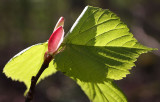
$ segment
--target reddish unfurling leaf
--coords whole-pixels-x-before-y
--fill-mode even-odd
[[[64,35],[64,31],[62,26],[61,26],[55,30],[50,37],[48,43],[48,53],[52,55],[53,54],[56,52],[63,40]]]
[[[55,27],[53,32],[48,41],[48,51],[46,51],[44,57],[46,60],[55,54],[62,42],[64,37],[64,31],[63,27],[64,23],[64,18],[62,17],[61,16],[57,23]]]

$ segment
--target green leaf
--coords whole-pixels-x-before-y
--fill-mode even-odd
[[[134,66],[134,62],[136,61],[140,54],[153,50],[153,49],[144,46],[137,42],[137,41],[129,31],[127,27],[115,14],[108,10],[102,10],[104,9],[88,6],[87,6],[74,24],[69,32],[65,38],[63,43],[64,49],[63,51],[55,56],[55,61],[54,65],[56,65],[58,70],[64,72],[68,76],[75,80],[79,80],[78,83],[85,92],[93,102],[125,102],[126,100],[124,95],[113,85],[111,80],[119,80],[126,76],[129,72],[130,74],[129,69]],[[111,90],[114,89],[115,91]],[[100,91],[93,91],[98,90]],[[113,98],[110,97],[113,96]]]
[[[92,99],[92,102],[127,102],[127,100],[123,93],[120,90],[112,81],[107,81],[103,83],[99,83],[87,82],[83,82],[79,80],[77,80],[77,83],[82,87],[82,91],[83,89],[84,91],[89,98]]]
[[[55,58],[55,63],[58,67],[58,71],[59,70],[63,72],[67,75],[71,77],[80,79],[82,81],[89,82],[87,81],[98,82],[102,82],[107,79],[112,79],[117,80],[121,79],[127,75],[125,74],[129,74],[129,71],[127,70],[131,69],[132,66],[134,66],[134,63],[139,55],[140,54],[150,50],[151,49],[135,48],[131,48],[115,46],[116,47],[110,46],[87,46],[79,45],[67,44],[64,51],[58,54]]]
[[[24,82],[27,87],[27,91],[25,92],[27,92],[30,86],[31,82],[32,75],[33,76],[35,76],[39,70],[43,62],[44,57],[44,53],[46,52],[48,44],[47,43],[43,43],[41,44],[37,44],[27,48],[16,55],[8,62],[3,70],[3,72],[7,75],[5,76],[12,78],[10,79],[16,80],[22,82]],[[49,66],[43,73],[39,79],[39,81],[47,76],[48,76],[56,72],[56,70],[52,63],[54,62],[52,61],[49,65]]]

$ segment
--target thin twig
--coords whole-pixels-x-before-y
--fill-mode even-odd
[[[32,76],[30,89],[29,90],[25,98],[25,102],[31,102],[31,101],[33,98],[33,96],[35,89],[36,84],[39,78],[43,72],[48,66],[50,62],[53,58],[51,55],[48,55],[46,59],[44,61],[39,71],[36,76]]]

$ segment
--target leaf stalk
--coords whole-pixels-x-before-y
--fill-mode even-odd
[[[43,63],[41,67],[36,76],[32,76],[31,81],[31,85],[29,90],[25,98],[25,102],[31,102],[33,98],[33,96],[35,89],[36,84],[39,78],[45,69],[48,68],[50,62],[53,58],[53,56],[48,54]]]

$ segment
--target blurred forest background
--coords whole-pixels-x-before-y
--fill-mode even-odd
[[[26,88],[24,84],[19,82],[13,81],[7,78],[2,72],[3,69],[8,60],[20,51],[27,47],[37,43],[44,42],[49,38],[56,23],[60,16],[65,16],[65,24],[64,28],[66,33],[70,29],[72,25],[75,21],[86,5],[90,5],[100,7],[104,9],[109,9],[115,13],[120,17],[122,21],[126,23],[131,30],[131,31],[138,40],[138,41],[147,46],[156,48],[160,48],[160,0],[0,0],[0,102],[24,102],[23,94]],[[141,55],[136,63],[136,67],[132,68],[131,74],[122,80],[116,82],[126,95],[129,102],[160,102],[160,50],[152,53],[145,54]],[[59,72],[54,75],[48,77],[44,80],[40,82],[36,88],[35,96],[33,102],[90,102],[88,98],[76,83],[67,77]]]

